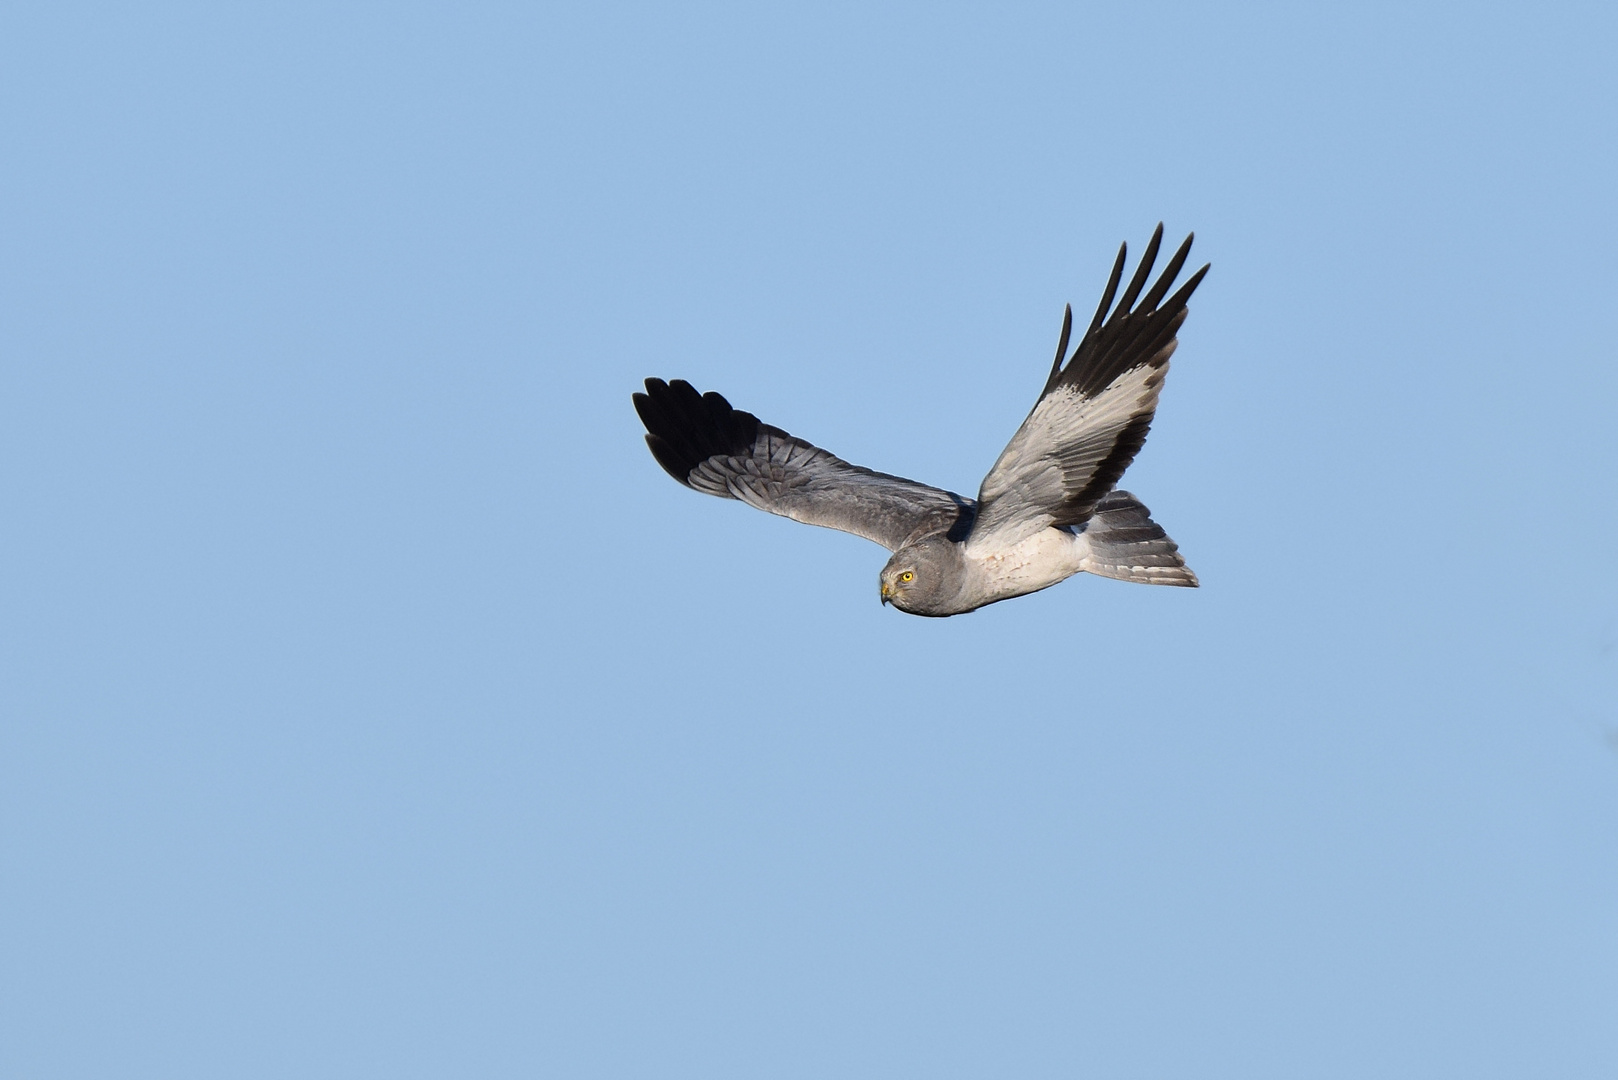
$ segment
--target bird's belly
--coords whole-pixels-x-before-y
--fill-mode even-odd
[[[1051,586],[1080,571],[1084,546],[1077,536],[1065,530],[1046,528],[1011,548],[968,559],[971,576],[975,577],[978,594],[986,597],[985,603],[1031,593]]]

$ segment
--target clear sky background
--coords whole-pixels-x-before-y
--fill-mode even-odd
[[[833,6],[111,5],[9,4],[0,22],[0,1074],[17,1077],[859,1077],[1608,1078],[1618,1074],[1618,560],[1618,7],[1590,5]],[[1137,252],[1159,219],[1209,261],[1149,443],[1127,478],[1202,575],[1197,592],[1088,579],[943,622],[879,607],[880,548],[681,490],[649,458],[628,396],[645,376],[684,377],[855,462],[971,493],[1040,390],[1066,301],[1088,315],[1122,239]]]

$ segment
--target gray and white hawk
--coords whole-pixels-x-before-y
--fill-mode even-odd
[[[1188,235],[1149,290],[1145,287],[1160,248],[1163,228],[1159,223],[1131,280],[1114,306],[1128,247],[1121,246],[1100,305],[1069,356],[1073,312],[1067,308],[1053,365],[1040,398],[985,477],[976,499],[854,465],[733,407],[718,393],[701,394],[683,380],[646,379],[646,392],[632,395],[653,456],[676,480],[699,492],[734,499],[782,516],[859,535],[894,552],[879,576],[882,601],[914,615],[946,617],[1049,587],[1079,572],[1143,583],[1194,587],[1199,583],[1172,541],[1133,495],[1115,488],[1147,436],[1190,297],[1209,269],[1206,264],[1168,295],[1188,257],[1193,237]]]

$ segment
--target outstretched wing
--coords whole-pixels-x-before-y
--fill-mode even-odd
[[[1101,304],[1070,358],[1065,355],[1073,323],[1070,306],[1066,312],[1056,357],[1042,396],[983,481],[979,495],[977,521],[967,542],[969,552],[1008,548],[1045,527],[1077,525],[1089,520],[1098,502],[1113,488],[1145,442],[1179,328],[1187,316],[1186,302],[1210,267],[1198,269],[1166,302],[1164,298],[1186,261],[1193,240],[1189,234],[1145,297],[1140,296],[1157,256],[1164,228],[1159,223],[1138,268],[1115,309],[1111,307],[1124,267],[1127,245],[1121,247]]]
[[[964,538],[973,518],[973,504],[959,495],[912,481],[858,467],[729,405],[719,393],[700,394],[685,380],[669,381],[646,379],[646,393],[632,395],[635,406],[648,431],[646,439],[654,457],[673,478],[699,492],[740,500],[754,507],[802,522],[849,532],[895,550],[911,540],[938,533]]]

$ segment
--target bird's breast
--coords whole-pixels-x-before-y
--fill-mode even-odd
[[[976,593],[985,597],[981,602],[987,603],[1045,589],[1080,571],[1084,548],[1078,537],[1063,529],[1045,528],[1017,544],[1002,550],[967,556],[967,572]]]

